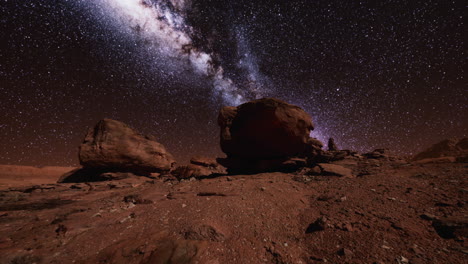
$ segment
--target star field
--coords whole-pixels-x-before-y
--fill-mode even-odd
[[[362,151],[385,147],[401,154],[415,153],[442,139],[468,136],[468,96],[465,77],[466,55],[464,43],[466,3],[462,1],[405,1],[401,0],[369,1],[299,1],[121,0],[42,0],[32,1],[0,0],[0,152],[0,164],[49,165],[78,165],[77,149],[87,129],[103,118],[113,118],[126,123],[145,134],[153,134],[182,164],[193,156],[221,156],[216,120],[218,111],[223,105],[236,105],[259,97],[275,97],[300,106],[311,114],[316,128],[311,135],[325,142],[330,137],[334,137],[338,147]]]

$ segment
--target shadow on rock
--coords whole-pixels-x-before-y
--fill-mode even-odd
[[[63,175],[59,178],[58,183],[73,183],[90,182],[94,182],[115,180],[119,180],[128,178],[133,177],[144,176],[148,177],[151,174],[145,173],[137,173],[137,174],[130,172],[125,172],[109,171],[109,169],[105,170],[85,168],[80,168],[71,171]]]

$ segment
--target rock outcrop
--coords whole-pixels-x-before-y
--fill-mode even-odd
[[[468,162],[468,138],[464,138],[460,140],[447,139],[433,145],[427,149],[417,154],[413,157],[413,161],[418,161],[418,160],[438,158],[445,157],[455,157],[457,161],[462,162]]]
[[[190,164],[186,166],[180,166],[175,169],[172,173],[178,180],[184,179],[195,178],[202,178],[211,176],[216,175],[223,175],[227,173],[226,168],[221,165],[214,159],[207,158],[201,157],[195,157],[190,160]]]
[[[273,98],[265,98],[245,103],[237,107],[225,107],[219,112],[218,123],[221,129],[220,138],[221,149],[227,155],[227,159],[219,159],[218,161],[229,169],[247,169],[257,171],[262,171],[264,162],[270,163],[268,167],[271,171],[282,167],[285,162],[290,165],[289,159],[295,157],[303,157],[316,156],[321,150],[323,144],[319,141],[310,137],[310,133],[314,127],[310,116],[301,108]]]
[[[94,128],[89,130],[84,140],[79,149],[79,158],[82,168],[70,172],[63,175],[59,179],[58,183],[77,182],[88,182],[121,179],[137,175],[148,175],[158,172],[167,172],[173,169],[175,162],[171,154],[167,152],[164,146],[156,141],[153,136],[143,136],[122,122],[110,119],[102,119]]]
[[[329,138],[328,143],[328,151],[337,151],[339,150],[333,138]]]
[[[164,146],[156,141],[154,137],[150,136],[143,136],[125,124],[116,120],[106,119],[102,119],[94,128],[89,130],[83,142],[80,147],[79,154],[80,163],[84,168],[101,169],[111,169],[115,171],[128,171],[143,172],[147,173],[167,171],[171,170],[175,162],[171,154],[167,152]]]
[[[387,149],[375,149],[374,151],[367,153],[363,154],[363,156],[369,159],[377,159],[388,158],[389,156],[388,152],[390,151]]]

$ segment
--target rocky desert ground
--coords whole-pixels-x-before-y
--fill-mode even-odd
[[[153,137],[141,135],[124,124],[113,120],[103,120],[87,133],[79,153],[81,168],[44,168],[1,166],[0,186],[0,263],[203,263],[212,264],[235,263],[398,263],[467,263],[468,246],[466,239],[468,232],[467,206],[468,194],[467,139],[442,141],[413,157],[398,157],[383,148],[365,154],[340,149],[330,139],[327,150],[316,140],[309,137],[313,122],[296,107],[273,99],[253,101],[246,106],[225,109],[220,112],[221,146],[227,157],[218,159],[194,157],[189,165],[177,166],[171,155]],[[261,122],[251,116],[260,116]]]

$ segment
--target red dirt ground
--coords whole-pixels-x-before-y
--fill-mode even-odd
[[[467,263],[467,163],[411,164],[401,161],[370,160],[366,161],[346,160],[340,162],[360,175],[352,179],[329,176],[308,176],[301,173],[266,173],[251,175],[235,175],[179,182],[162,178],[154,179],[136,177],[118,181],[70,184],[44,184],[33,187],[13,187],[5,183],[7,177],[2,177],[0,202],[0,263],[202,263],[213,264],[236,263],[448,263]],[[433,228],[440,222],[444,224],[447,217],[451,222],[441,229]]]

